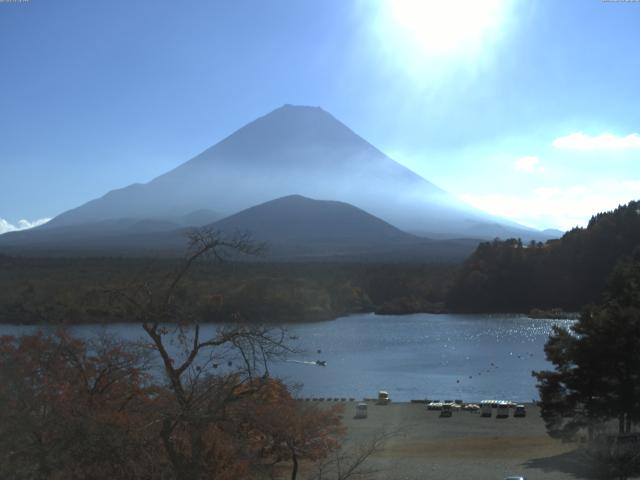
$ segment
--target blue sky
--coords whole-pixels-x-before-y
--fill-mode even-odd
[[[640,2],[479,0],[452,2],[404,0],[381,2],[372,0],[274,1],[49,0],[3,0],[0,11],[0,230],[28,226],[30,222],[53,216],[114,189],[135,182],[145,182],[192,157],[251,120],[285,103],[320,105],[380,149],[453,194],[480,208],[539,228],[584,225],[591,214],[640,197],[640,54]]]

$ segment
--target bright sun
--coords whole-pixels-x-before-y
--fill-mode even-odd
[[[479,49],[487,37],[494,35],[498,32],[503,21],[507,4],[507,0],[390,0],[382,3],[382,16],[391,32],[387,32],[405,43],[413,44],[429,57],[441,56],[446,57]]]

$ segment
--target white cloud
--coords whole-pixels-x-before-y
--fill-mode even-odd
[[[618,136],[609,133],[605,133],[594,136],[590,136],[582,132],[576,132],[556,139],[551,143],[555,148],[569,150],[587,151],[604,150],[617,150],[640,149],[640,134],[634,133],[624,136]]]
[[[632,200],[640,200],[640,180],[625,180],[623,181],[601,181],[591,185],[573,185],[561,188],[555,187],[541,187],[531,190],[528,194],[524,192],[517,194],[464,195],[462,199],[466,202],[489,213],[510,219],[535,228],[559,228],[565,230],[578,226],[586,226],[591,216],[597,213],[611,210]]]
[[[539,158],[534,156],[526,156],[520,158],[514,162],[514,168],[519,171],[530,173],[540,173],[544,172],[544,167],[541,166]]]
[[[0,217],[0,235],[8,232],[24,230],[36,227],[48,222],[52,218],[47,218],[39,219],[34,221],[30,221],[23,219],[19,220],[16,225],[10,223],[4,219]]]

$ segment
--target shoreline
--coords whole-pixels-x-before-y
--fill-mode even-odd
[[[271,326],[285,326],[324,323],[359,314],[386,317],[417,315],[423,314],[432,315],[490,316],[521,317],[534,320],[578,320],[580,312],[564,312],[560,314],[550,315],[515,312],[482,312],[430,311],[395,313],[380,312],[376,310],[358,311],[318,318],[307,318],[300,320],[294,320],[288,319],[284,320],[250,321],[244,322],[248,324]],[[0,325],[17,326],[58,327],[93,326],[120,325],[129,325],[140,324],[136,321],[127,322],[120,319],[111,321],[65,322],[54,322],[50,323],[38,322],[22,322],[0,319]],[[204,320],[197,323],[201,325],[211,325],[233,323],[221,320]]]

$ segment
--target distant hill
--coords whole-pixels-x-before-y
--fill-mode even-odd
[[[425,260],[432,261],[461,261],[469,255],[480,240],[466,239],[434,241],[409,234],[358,208],[344,202],[315,200],[298,195],[291,195],[251,207],[207,226],[227,237],[240,233],[250,233],[254,242],[267,244],[267,251],[262,260],[311,260],[388,261]],[[155,255],[168,256],[183,255],[187,245],[188,228],[175,228],[171,230],[153,230],[156,224],[143,221],[116,222],[118,233],[109,232],[108,226],[115,222],[96,222],[91,229],[86,230],[71,226],[35,231],[27,236],[22,232],[0,237],[0,250],[9,253],[65,255],[111,255],[138,256]]]
[[[565,232],[561,230],[555,229],[549,228],[551,229],[547,229],[543,230],[543,233],[547,235],[552,239],[559,238],[563,236]]]
[[[491,238],[514,236],[525,238],[548,239],[547,234],[486,214],[463,203],[407,168],[394,161],[321,108],[286,105],[250,123],[187,162],[145,184],[134,184],[112,191],[101,197],[59,215],[37,230],[50,231],[64,227],[92,230],[101,222],[112,222],[115,228],[122,219],[184,224],[176,219],[188,217],[204,210],[214,210],[219,219],[255,205],[296,193],[313,198],[329,199],[349,203],[370,213],[404,231],[432,238]],[[29,232],[22,237],[26,239],[33,233]]]
[[[224,217],[224,215],[210,209],[200,209],[181,216],[179,219],[180,225],[188,227],[194,227],[206,225],[216,221]]]
[[[158,245],[157,239],[160,233],[181,231],[186,227],[200,227],[213,222],[221,218],[220,214],[208,209],[203,209],[184,215],[173,216],[166,219],[150,218],[123,218],[102,220],[43,229],[36,228],[28,230],[16,231],[0,235],[0,252],[11,253],[48,255],[89,255],[116,254],[129,255],[133,253],[146,255],[158,253],[153,247]],[[184,249],[185,241],[180,239],[167,251],[162,252],[173,254],[179,248]]]
[[[436,241],[411,235],[358,208],[343,202],[310,199],[299,195],[291,195],[252,207],[215,223],[210,227],[228,234],[246,231],[251,232],[256,241],[267,242],[269,259],[310,260],[315,259],[348,260],[403,260],[460,261],[472,252],[479,240],[460,240]]]
[[[535,308],[549,309],[554,308],[576,311],[586,304],[598,300],[615,265],[635,254],[640,253],[640,202],[634,201],[613,211],[598,214],[592,217],[586,228],[576,228],[563,235],[561,239],[549,241],[545,244],[524,244],[518,240],[496,241],[489,243],[482,243],[464,265],[450,293],[449,302],[451,308],[461,311],[514,311],[525,312]]]
[[[313,200],[299,195],[291,195],[252,207],[214,223],[212,226],[216,229],[228,232],[250,230],[256,238],[262,241],[300,245],[325,243],[345,245],[382,244],[400,242],[417,242],[419,238],[406,233],[370,214],[345,202]]]

